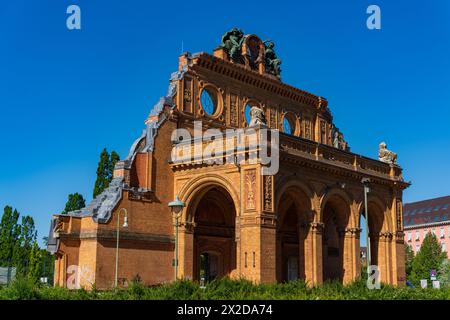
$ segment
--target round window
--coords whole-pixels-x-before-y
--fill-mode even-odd
[[[250,110],[251,112],[251,107],[248,103],[245,107],[245,117],[247,124],[250,124],[251,119],[251,115]]]
[[[215,93],[210,90],[206,88],[202,90],[201,96],[200,98],[201,106],[205,113],[209,115],[213,115],[216,111],[217,105],[217,97]]]
[[[293,135],[295,130],[295,123],[293,117],[292,119],[292,114],[287,113],[283,118],[282,127],[284,133],[291,135]]]

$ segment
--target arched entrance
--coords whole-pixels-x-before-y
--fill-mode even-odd
[[[195,206],[192,207],[192,212],[194,223],[193,235],[194,239],[193,255],[194,279],[209,281],[229,275],[232,270],[236,269],[236,255],[235,228],[236,212],[233,200],[227,191],[223,188],[219,186],[210,186],[198,195],[199,198],[194,200]]]
[[[368,201],[368,217],[369,215],[368,224],[368,231],[366,230],[361,236],[361,240],[366,239],[366,232],[370,233],[369,234],[370,240],[370,259],[371,265],[378,265],[380,258],[380,253],[379,246],[380,234],[383,230],[383,226],[385,222],[383,209],[379,206],[381,205],[374,201]],[[362,206],[359,220],[360,228],[365,228],[365,212],[364,206]],[[367,249],[367,243],[366,246]]]
[[[305,273],[305,240],[308,234],[308,212],[310,212],[310,200],[299,188],[291,187],[283,192],[279,202],[278,212],[277,243],[277,281],[283,282],[306,278]]]
[[[322,242],[323,272],[323,281],[336,281],[343,282],[344,272],[344,253],[345,230],[348,224],[350,216],[350,208],[349,203],[341,196],[336,194],[329,197],[323,207],[322,216],[324,227]]]

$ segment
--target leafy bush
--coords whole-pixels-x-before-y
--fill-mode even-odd
[[[233,280],[226,278],[208,283],[202,288],[197,282],[182,280],[173,283],[150,287],[146,287],[139,281],[133,281],[128,288],[100,291],[95,289],[88,291],[83,289],[75,290],[70,290],[63,288],[41,286],[26,278],[18,278],[8,286],[0,289],[0,299],[25,299],[30,300],[34,299],[51,300],[179,300],[225,300],[229,299],[244,300],[250,299],[261,300],[271,299],[294,300],[373,300],[440,299],[450,300],[450,287],[445,287],[439,290],[430,288],[426,289],[417,288],[413,289],[406,287],[399,288],[383,284],[380,289],[368,290],[366,282],[362,279],[345,286],[337,282],[327,282],[320,286],[310,287],[302,280],[279,284],[261,284],[257,285],[245,279]]]

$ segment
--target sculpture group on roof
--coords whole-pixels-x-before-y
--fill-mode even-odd
[[[222,36],[221,43],[219,47],[227,53],[230,60],[235,63],[247,64],[254,67],[262,62],[264,65],[265,72],[274,76],[280,78],[281,74],[281,70],[280,66],[282,62],[276,54],[274,49],[275,45],[273,41],[268,40],[263,42],[260,39],[253,35],[244,35],[243,31],[237,28],[233,28]],[[243,45],[247,46],[245,55],[243,55]],[[252,38],[252,42],[248,40]]]

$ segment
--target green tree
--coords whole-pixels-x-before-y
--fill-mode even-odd
[[[111,182],[113,178],[114,168],[116,164],[120,159],[120,157],[117,152],[113,151],[112,151],[110,155],[109,168],[109,183]]]
[[[442,263],[446,257],[445,253],[442,252],[440,243],[438,242],[437,238],[434,234],[430,232],[425,237],[422,243],[421,247],[419,251],[414,258],[412,264],[411,279],[417,286],[421,279],[429,279],[430,274],[430,270],[434,269],[438,271]]]
[[[414,253],[410,245],[406,244],[405,245],[405,267],[406,275],[408,279],[411,275],[412,269],[412,265],[414,258]]]
[[[82,195],[78,193],[73,193],[75,194],[69,194],[68,199],[66,203],[65,208],[62,212],[61,214],[66,214],[71,211],[78,210],[79,210],[85,207],[85,200]]]
[[[19,241],[20,231],[20,225],[18,225],[19,212],[15,209],[9,206],[5,206],[4,211],[0,224],[0,264],[5,266],[11,263],[13,259],[15,250],[17,252],[17,246]]]
[[[28,278],[30,278],[33,282],[37,283],[39,280],[41,272],[41,250],[38,245],[36,240],[35,241],[30,252],[29,261],[28,274],[27,272]]]
[[[446,287],[450,286],[450,261],[449,259],[445,259],[442,263],[439,269],[439,276],[438,280],[440,280],[441,284],[441,286]]]
[[[34,220],[31,216],[27,215],[22,217],[21,221],[19,238],[14,248],[13,257],[13,261],[14,265],[17,269],[17,273],[25,275],[27,273],[29,264],[29,259],[33,245],[37,238],[37,232],[35,228]]]
[[[97,169],[97,175],[94,187],[93,196],[94,198],[106,189],[111,181],[113,177],[114,166],[120,159],[119,155],[114,151],[112,151],[110,156],[106,148],[104,148],[100,154],[100,158]]]

